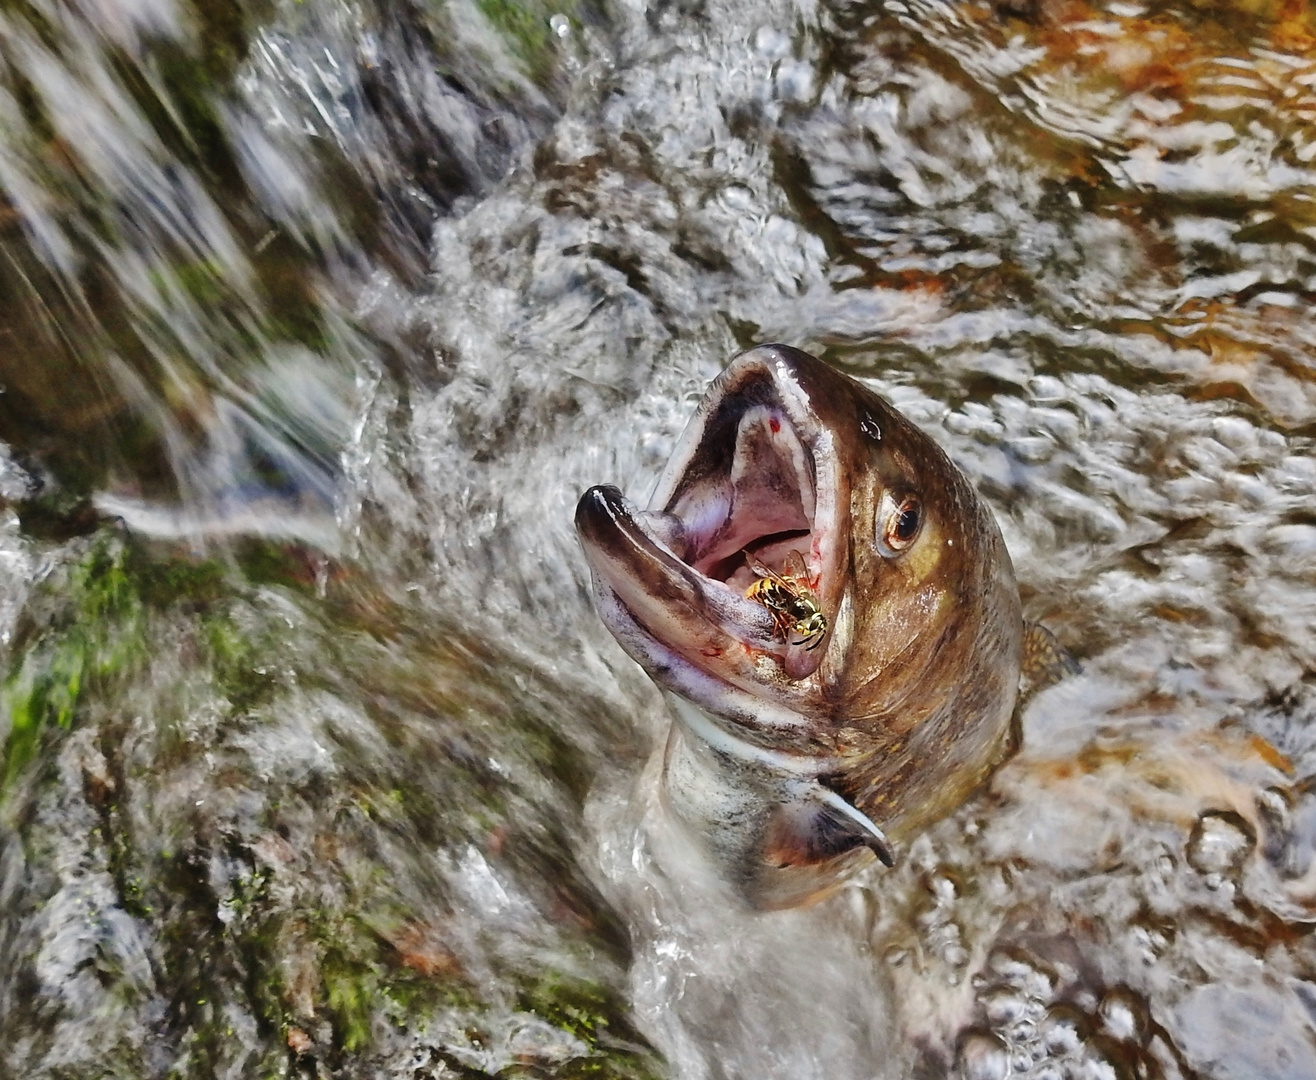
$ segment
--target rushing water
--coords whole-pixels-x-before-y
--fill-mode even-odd
[[[7,0],[0,8],[0,632],[6,665],[0,851],[0,1076],[650,1077],[1316,1078],[1316,328],[1316,15],[1301,1],[902,0],[825,7],[805,0],[434,0],[261,0]],[[730,904],[663,818],[654,756],[667,722],[657,693],[592,616],[570,518],[579,491],[603,481],[643,497],[707,382],[737,349],[766,339],[793,342],[870,381],[939,439],[992,503],[1014,558],[1029,617],[1046,622],[1084,668],[1028,703],[1022,750],[963,811],[822,905],[763,916]]]

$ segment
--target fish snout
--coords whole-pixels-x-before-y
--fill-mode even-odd
[[[625,500],[620,490],[612,485],[595,485],[587,490],[578,501],[574,521],[579,536],[583,543],[603,546],[611,536],[616,534],[619,515],[625,514]]]

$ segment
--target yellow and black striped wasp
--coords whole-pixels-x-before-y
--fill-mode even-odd
[[[809,574],[801,553],[795,549],[788,553],[781,573],[777,573],[746,550],[744,554],[748,568],[758,576],[745,592],[744,596],[763,605],[773,617],[776,633],[791,645],[804,645],[809,652],[820,644],[827,632],[829,624],[811,588]],[[791,642],[791,635],[799,639]]]

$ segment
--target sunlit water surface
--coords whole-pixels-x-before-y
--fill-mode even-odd
[[[337,0],[13,0],[0,7],[0,629],[7,666],[0,869],[0,1076],[164,1076],[854,1078],[1316,1078],[1316,457],[1316,18],[1301,0],[1141,2],[914,0],[832,7],[785,0],[341,2]],[[644,498],[706,383],[737,349],[767,339],[799,344],[873,384],[940,440],[992,504],[1014,557],[1028,615],[1050,626],[1084,669],[1029,702],[1022,749],[979,797],[880,868],[813,908],[758,916],[734,905],[666,821],[656,791],[664,706],[592,614],[570,518],[579,491],[604,481]]]

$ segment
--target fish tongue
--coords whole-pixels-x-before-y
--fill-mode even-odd
[[[634,618],[658,639],[686,654],[719,655],[735,641],[757,649],[780,652],[782,645],[775,639],[773,619],[763,606],[741,596],[721,582],[705,577],[680,560],[668,542],[682,548],[684,530],[666,514],[637,512],[615,487],[599,486],[588,490],[577,505],[576,522],[592,572],[612,589]]]
[[[782,658],[783,669],[788,678],[795,681],[805,679],[816,671],[824,658],[825,650],[821,647],[811,650],[798,646],[792,645]]]

